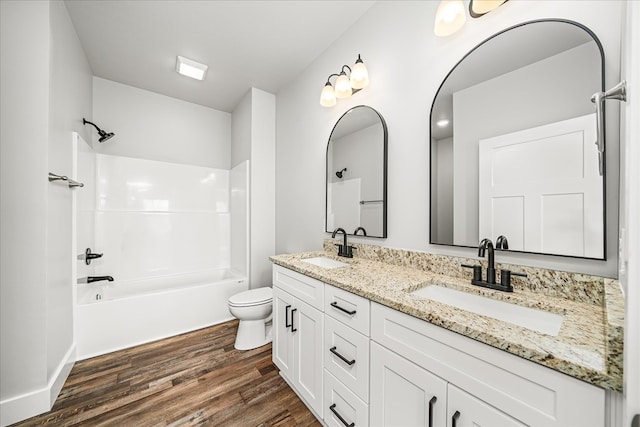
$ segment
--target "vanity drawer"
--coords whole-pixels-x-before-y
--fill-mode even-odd
[[[368,299],[362,297],[343,290],[330,285],[326,285],[324,295],[324,312],[339,321],[347,325],[368,337],[369,333],[370,309],[370,303]]]
[[[364,401],[368,403],[369,393],[369,339],[353,329],[325,315],[324,358],[324,368],[330,372],[346,386]]]
[[[280,266],[274,264],[273,269],[273,286],[279,287],[300,300],[321,311],[323,310],[323,303],[324,283],[318,280]]]
[[[369,410],[368,405],[361,400],[352,392],[329,372],[325,370],[324,375],[324,399],[323,418],[325,425],[333,427],[344,427],[353,423],[356,427],[369,425]]]

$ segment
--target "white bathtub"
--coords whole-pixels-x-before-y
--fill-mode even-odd
[[[77,300],[75,316],[75,337],[78,361],[84,359],[140,344],[209,326],[232,319],[227,307],[229,297],[248,288],[247,278],[234,274],[228,270],[213,270],[209,271],[160,277],[142,281],[114,282],[98,282],[77,285]]]

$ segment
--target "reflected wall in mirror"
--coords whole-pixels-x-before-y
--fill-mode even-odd
[[[604,90],[604,56],[600,42],[590,30],[575,22],[560,20],[540,20],[512,27],[486,40],[471,51],[450,71],[437,92],[431,112],[430,244],[476,247],[481,239],[487,237],[494,241],[500,234],[508,237],[509,250],[599,259],[605,259],[604,176],[600,176],[596,146],[596,118],[590,98],[596,92]]]
[[[367,106],[357,106],[347,111],[337,122],[332,131],[327,145],[326,170],[326,231],[330,232],[339,227],[344,229],[349,234],[353,234],[361,226],[357,234],[381,238],[387,237],[386,215],[387,207],[387,129],[385,121],[375,109]]]

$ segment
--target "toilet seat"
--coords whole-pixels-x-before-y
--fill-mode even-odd
[[[271,287],[262,287],[235,294],[229,298],[229,305],[235,307],[249,307],[259,305],[267,304],[272,302],[273,294]]]

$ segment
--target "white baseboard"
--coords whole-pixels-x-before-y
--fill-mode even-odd
[[[42,413],[49,411],[52,407],[75,362],[76,354],[75,342],[69,349],[49,381],[46,387],[32,391],[0,401],[0,426],[4,427]]]

